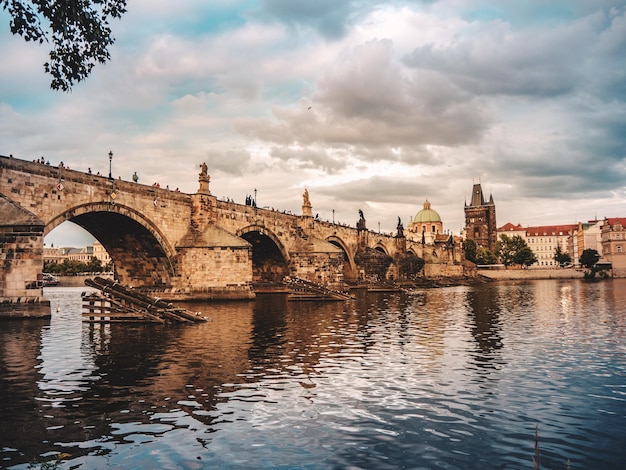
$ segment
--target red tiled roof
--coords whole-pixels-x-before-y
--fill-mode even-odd
[[[552,225],[529,227],[526,228],[526,232],[528,236],[556,236],[569,234],[578,228],[578,224],[569,224],[565,225]]]
[[[519,231],[524,230],[520,223],[516,225],[515,225],[511,223],[507,223],[501,227],[497,229],[498,232],[503,231]]]
[[[607,221],[609,225],[613,226],[614,225],[618,222],[623,226],[626,226],[626,218],[606,218],[605,220]]]

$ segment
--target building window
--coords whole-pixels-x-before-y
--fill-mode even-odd
[[[617,253],[621,253],[622,251],[622,247],[623,246],[619,245],[617,247]]]

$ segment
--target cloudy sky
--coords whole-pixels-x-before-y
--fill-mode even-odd
[[[626,0],[420,0],[406,1],[350,0],[128,0],[128,13],[111,25],[116,39],[110,63],[95,67],[91,76],[68,93],[52,91],[43,67],[49,49],[10,35],[6,11],[0,17],[0,153],[26,159],[43,157],[55,164],[61,161],[73,169],[108,172],[108,152],[113,151],[113,174],[129,181],[135,170],[144,184],[158,182],[191,194],[197,190],[200,163],[208,164],[212,194],[241,202],[257,189],[257,204],[300,213],[304,188],[309,190],[314,215],[354,225],[361,208],[371,230],[393,231],[400,216],[405,227],[428,199],[444,220],[444,228],[458,234],[464,223],[463,208],[474,182],[481,182],[487,197],[493,194],[499,226],[509,222],[530,225],[572,223],[596,218],[626,216]],[[63,246],[81,243],[65,223],[49,235],[45,242]]]

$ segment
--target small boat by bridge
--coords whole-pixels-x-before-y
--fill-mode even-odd
[[[44,273],[43,275],[43,279],[42,283],[43,287],[58,286],[60,282],[59,278],[49,273]]]

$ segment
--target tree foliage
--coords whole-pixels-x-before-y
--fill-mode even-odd
[[[571,256],[567,253],[562,251],[561,247],[559,244],[555,250],[555,253],[553,259],[560,265],[571,262]]]
[[[110,264],[103,268],[101,261],[97,257],[92,257],[90,261],[86,263],[80,261],[67,259],[60,263],[49,261],[44,261],[43,272],[48,273],[64,275],[71,275],[85,273],[92,273],[109,272],[112,267]]]
[[[469,261],[476,263],[477,246],[474,240],[470,239],[466,239],[464,243],[464,250],[465,258]]]
[[[600,272],[600,276],[605,278],[608,277],[608,273],[600,267],[597,266],[597,264],[600,259],[600,255],[597,250],[591,249],[585,249],[581,255],[579,259],[580,264],[586,268],[587,270],[584,275],[584,278],[589,281],[596,281],[596,274]]]
[[[537,262],[537,257],[529,246],[524,246],[516,253],[515,258],[515,263],[521,266],[530,266]]]
[[[412,279],[419,275],[421,272],[425,263],[423,259],[409,253],[401,258],[400,257],[399,264],[399,273],[402,278],[408,279]]]
[[[514,246],[511,239],[506,235],[502,234],[499,239],[496,243],[496,248],[495,253],[499,260],[503,264],[507,267],[513,264],[514,260]]]
[[[486,248],[481,246],[477,248],[476,255],[476,264],[483,265],[488,265],[497,264],[498,260],[497,256],[493,252]]]
[[[537,259],[535,255],[526,242],[521,236],[517,235],[509,237],[505,234],[502,234],[496,244],[496,250],[495,254],[499,258],[501,263],[507,267],[514,264],[518,264],[521,266],[529,266],[535,263]]]
[[[588,269],[592,269],[600,259],[600,256],[597,250],[591,249],[585,249],[581,255],[579,260],[581,265]]]
[[[113,18],[119,19],[126,11],[126,0],[0,0],[0,6],[11,15],[10,28],[12,33],[22,36],[26,41],[47,42],[53,44],[49,56],[50,60],[44,64],[45,72],[52,76],[51,89],[69,91],[73,85],[85,79],[97,63],[103,64],[110,59],[108,48],[115,42],[108,21]]]

